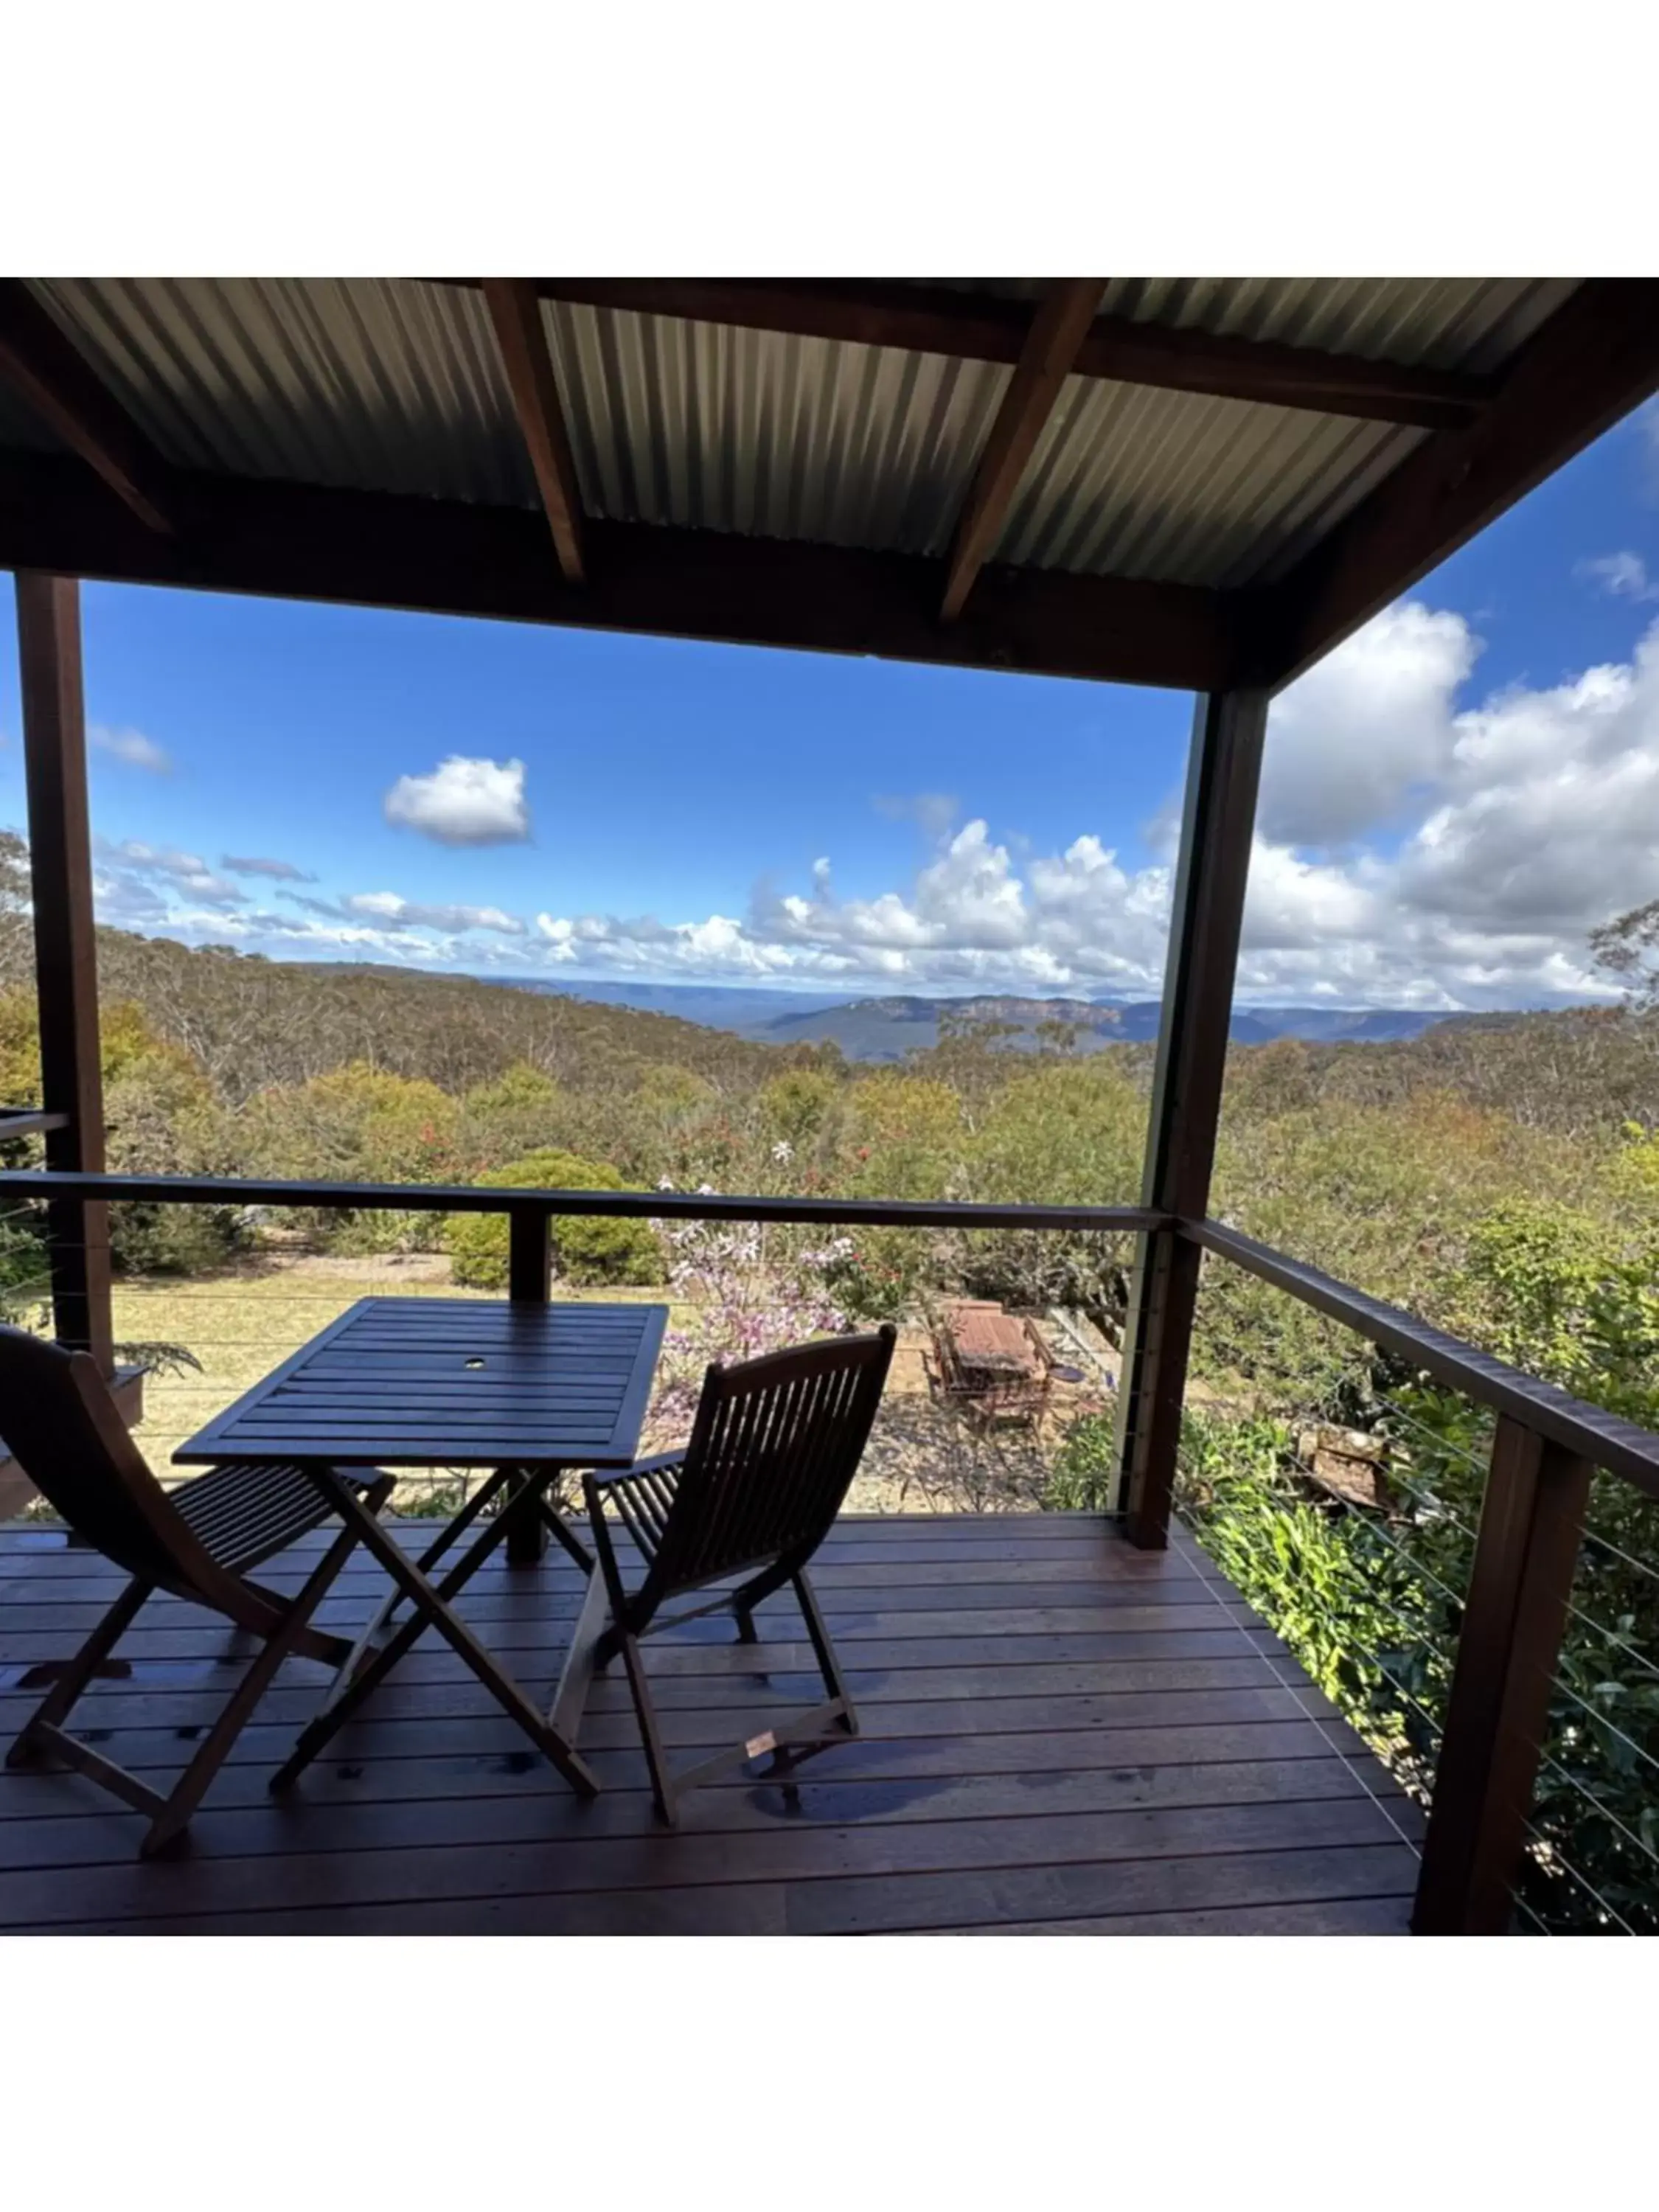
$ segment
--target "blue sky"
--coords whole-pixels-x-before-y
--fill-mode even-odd
[[[330,608],[91,586],[84,592],[88,708],[102,914],[109,921],[297,957],[368,957],[484,972],[776,985],[834,997],[871,988],[1143,994],[1157,988],[1168,888],[1168,819],[1182,777],[1191,703],[1172,694]],[[1272,725],[1242,996],[1378,1004],[1548,1004],[1591,991],[1583,936],[1610,911],[1659,894],[1659,673],[1638,651],[1659,612],[1659,416],[1652,409],[1615,430],[1285,698]],[[0,623],[0,822],[23,822],[14,635]],[[294,872],[288,878],[228,866],[252,859]]]

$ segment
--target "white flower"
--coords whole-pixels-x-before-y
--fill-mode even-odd
[[[793,1146],[786,1140],[780,1140],[772,1146],[771,1157],[774,1161],[780,1164],[787,1164],[793,1159]]]
[[[659,1191],[671,1192],[676,1188],[671,1179],[664,1176],[659,1181],[657,1187]]]

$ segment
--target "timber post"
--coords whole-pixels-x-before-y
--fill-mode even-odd
[[[545,1304],[550,1301],[551,1274],[551,1218],[545,1206],[520,1204],[508,1209],[508,1294],[514,1304]],[[546,1547],[546,1529],[540,1515],[516,1511],[505,1543],[509,1565],[535,1565],[542,1559]],[[514,1497],[532,1495],[515,1481],[503,1510],[511,1510]]]
[[[72,578],[22,572],[15,578],[43,1109],[64,1120],[44,1133],[47,1169],[100,1173],[106,1166],[91,852],[88,816],[78,580]],[[47,1206],[54,1333],[60,1342],[92,1352],[106,1375],[114,1373],[108,1205],[101,1200],[55,1199]]]
[[[1172,1217],[1202,1219],[1207,1210],[1268,703],[1266,690],[1247,690],[1202,696],[1196,702],[1143,1176],[1142,1205]],[[1146,1549],[1166,1547],[1200,1260],[1200,1249],[1171,1227],[1140,1232],[1131,1282],[1120,1381],[1116,1455],[1119,1498],[1131,1540]]]

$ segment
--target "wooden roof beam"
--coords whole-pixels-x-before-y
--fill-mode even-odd
[[[188,538],[167,539],[143,528],[67,457],[0,453],[0,568],[31,568],[94,578],[428,611],[1199,690],[1224,688],[1237,663],[1243,607],[1231,597],[1188,586],[988,568],[956,623],[937,620],[946,568],[942,559],[594,520],[585,526],[592,571],[585,588],[572,586],[547,557],[545,522],[537,512],[447,500],[228,478],[199,471],[181,477],[191,520]]]
[[[56,435],[88,465],[131,512],[149,530],[168,535],[178,528],[172,489],[172,471],[22,279],[0,278],[0,381],[3,381]]]
[[[484,279],[483,289],[555,545],[561,572],[568,584],[580,585],[585,580],[582,514],[579,485],[535,285],[523,279]]]
[[[1097,315],[1073,365],[1073,373],[1089,378],[1426,428],[1457,428],[1469,423],[1497,388],[1492,376],[1370,359],[1308,347]],[[690,278],[543,279],[534,280],[542,299],[752,330],[1012,365],[1018,361],[1029,326],[1030,308],[1018,300],[890,282],[802,282]]]
[[[1659,385],[1659,279],[1594,279],[1581,285],[1522,349],[1488,409],[1466,430],[1443,433],[1423,444],[1262,599],[1244,646],[1252,661],[1243,679],[1282,686],[1412,586],[1641,402]]]
[[[957,618],[980,571],[1000,535],[1035,448],[1056,405],[1093,319],[1103,287],[1103,278],[1060,279],[1048,290],[1032,317],[1024,343],[984,448],[950,550],[940,616],[948,623]]]

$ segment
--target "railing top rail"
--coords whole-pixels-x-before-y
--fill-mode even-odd
[[[0,1139],[43,1133],[69,1127],[70,1117],[65,1113],[47,1112],[38,1109],[0,1104]]]
[[[1036,1205],[766,1196],[674,1191],[563,1190],[424,1184],[408,1185],[15,1170],[0,1172],[0,1192],[13,1197],[202,1204],[227,1206],[507,1213],[526,1208],[565,1216],[844,1226],[1131,1232],[1168,1226],[1168,1217],[1144,1207]]]
[[[1538,1380],[1396,1308],[1212,1219],[1178,1223],[1179,1233],[1370,1340],[1465,1395],[1602,1468],[1627,1480],[1649,1495],[1659,1498],[1659,1435],[1589,1404],[1552,1384]]]

